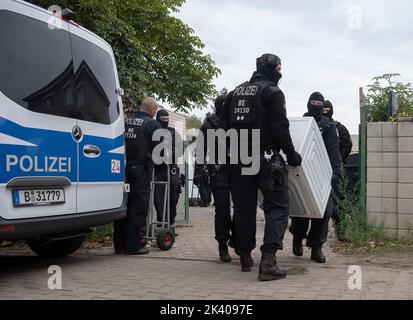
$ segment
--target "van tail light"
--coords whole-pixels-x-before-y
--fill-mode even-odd
[[[80,24],[74,21],[76,18],[76,14],[71,10],[67,8],[66,8],[62,10],[61,13],[62,20],[66,21],[66,22],[76,26],[79,27],[80,27]]]
[[[0,226],[0,231],[12,231],[16,230],[16,226],[14,225],[2,225],[4,226]]]
[[[72,20],[67,20],[67,22],[77,27],[81,27],[82,26],[78,23]]]

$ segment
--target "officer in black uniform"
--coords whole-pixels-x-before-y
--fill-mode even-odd
[[[127,164],[126,169],[128,181],[130,185],[130,190],[126,218],[115,223],[114,228],[114,240],[115,254],[124,254],[137,255],[150,253],[143,243],[141,232],[145,226],[148,212],[150,188],[150,181],[152,174],[153,165],[152,156],[152,151],[155,144],[152,140],[152,135],[156,130],[161,128],[160,124],[152,118],[156,115],[158,105],[157,101],[153,98],[148,97],[142,101],[139,112],[131,114],[125,121],[125,136],[126,156]]]
[[[155,179],[158,181],[167,181],[168,177],[168,166],[169,164],[170,180],[170,226],[174,225],[177,212],[177,206],[181,189],[181,181],[180,170],[177,164],[177,160],[181,155],[183,140],[173,127],[169,127],[169,115],[168,110],[162,109],[157,112],[156,120],[160,123],[162,128],[167,130],[171,133],[172,152],[171,163],[167,164],[165,163],[155,166]],[[165,190],[165,185],[156,185],[155,189],[154,200],[155,206],[157,213],[157,221],[162,222],[164,204]],[[181,146],[177,148],[180,143]]]
[[[332,118],[334,112],[332,103],[328,100],[326,100],[324,106],[324,111],[323,115],[333,120],[337,129],[339,137],[339,148],[343,165],[344,165],[351,152],[353,146],[351,136],[349,132],[345,126]],[[337,202],[340,197],[340,187],[338,181],[333,187],[334,196],[333,199],[334,207],[332,216],[337,234],[340,241],[341,236],[340,231],[340,219],[339,215],[337,211]]]
[[[293,254],[296,256],[303,256],[303,250],[302,239],[307,238],[306,244],[311,250],[311,259],[319,263],[323,263],[327,260],[322,251],[322,246],[327,240],[329,219],[332,215],[333,209],[333,200],[331,195],[323,219],[292,218],[292,222],[290,227],[290,231],[293,235]],[[310,97],[307,105],[308,111],[304,116],[314,117],[320,129],[322,136],[329,158],[333,172],[331,184],[333,186],[338,183],[341,171],[341,158],[339,150],[339,143],[337,130],[335,126],[334,121],[322,115],[324,111],[324,98],[322,94],[318,92],[314,92]],[[307,236],[307,234],[310,222],[311,220],[311,226]]]
[[[194,170],[194,183],[197,187],[199,192],[199,198],[198,205],[201,207],[209,207],[211,200],[211,191],[209,185],[210,181],[206,166],[201,168],[201,167],[197,165]]]
[[[209,176],[210,187],[214,198],[215,208],[215,238],[218,242],[219,256],[221,261],[226,262],[231,262],[232,260],[228,250],[228,243],[231,239],[231,245],[235,247],[234,230],[231,214],[231,196],[230,192],[232,171],[228,156],[227,155],[225,164],[220,164],[218,160],[218,145],[219,141],[215,140],[215,160],[207,162],[209,151],[209,145],[208,136],[208,130],[217,130],[222,128],[219,116],[223,108],[223,106],[227,95],[219,95],[215,101],[215,113],[211,115],[207,116],[200,129],[200,133],[203,137],[204,145],[204,164],[196,164],[196,170],[200,176],[206,167],[206,172]]]
[[[350,154],[352,150],[352,145],[353,147],[351,136],[347,128],[342,124],[338,121],[334,120],[332,117],[334,113],[333,107],[332,103],[328,100],[326,100],[324,106],[324,111],[323,116],[327,117],[333,120],[337,129],[339,137],[339,146],[341,157],[341,159],[343,163],[343,165]]]
[[[229,93],[221,117],[225,128],[235,128],[239,134],[242,129],[248,131],[250,138],[253,129],[258,129],[260,133],[260,141],[239,141],[247,146],[251,155],[252,144],[255,143],[260,146],[260,166],[259,173],[254,175],[243,175],[242,169],[248,165],[240,164],[234,165],[232,182],[234,209],[237,238],[237,244],[240,254],[241,270],[245,272],[250,271],[253,264],[250,252],[256,247],[256,220],[258,189],[262,191],[264,198],[265,227],[264,242],[261,248],[262,255],[258,279],[263,280],[273,280],[287,277],[286,271],[279,269],[276,263],[276,252],[283,249],[283,239],[288,222],[288,208],[289,204],[288,183],[288,169],[279,152],[281,148],[286,155],[289,165],[298,167],[301,163],[301,157],[295,150],[289,131],[289,122],[286,116],[285,99],[283,92],[278,88],[278,83],[281,77],[281,60],[275,54],[265,54],[257,59],[257,70],[249,81],[242,84]]]

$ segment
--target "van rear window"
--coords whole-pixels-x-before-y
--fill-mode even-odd
[[[71,38],[74,66],[74,92],[80,119],[101,123],[110,123],[116,120],[119,115],[118,100],[116,81],[112,59],[110,55],[99,47],[77,36],[72,34]]]
[[[9,98],[30,111],[106,124],[114,122],[119,117],[118,97],[116,93],[116,82],[111,57],[102,49],[74,35],[70,35],[67,31],[56,29],[50,29],[47,24],[35,19],[7,11],[0,11],[0,91]]]

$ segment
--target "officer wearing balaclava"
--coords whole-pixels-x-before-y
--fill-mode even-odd
[[[326,100],[324,106],[324,111],[323,115],[333,120],[337,129],[339,137],[339,146],[341,157],[343,164],[345,163],[352,150],[352,141],[350,133],[344,125],[337,121],[332,118],[334,113],[333,104],[328,100]],[[339,180],[333,187],[334,195],[333,199],[334,204],[334,208],[332,216],[334,223],[334,225],[339,241],[341,238],[340,218],[336,208],[337,202],[340,197],[340,191]]]
[[[181,149],[175,147],[179,144],[183,144],[182,139],[175,129],[169,126],[169,113],[166,109],[161,109],[157,112],[156,119],[162,127],[170,132],[172,140],[172,154],[171,163],[167,164],[163,163],[155,166],[155,179],[158,181],[168,181],[168,166],[169,164],[170,191],[169,195],[170,197],[170,225],[174,225],[177,211],[177,205],[181,191],[181,180],[179,167],[177,165],[177,161],[180,156],[176,153]],[[157,184],[155,187],[154,202],[157,213],[157,221],[162,222],[163,218],[165,187],[164,185]],[[165,214],[165,222],[167,222],[167,217]]]
[[[234,247],[237,253],[234,225],[231,215],[231,185],[232,169],[228,155],[225,164],[219,163],[218,156],[218,139],[212,144],[208,139],[208,130],[214,131],[222,128],[221,122],[219,117],[226,99],[226,94],[221,94],[215,100],[215,113],[207,116],[200,129],[200,135],[202,135],[204,144],[204,164],[196,164],[195,168],[196,174],[201,180],[205,174],[203,168],[206,167],[209,178],[203,180],[209,180],[209,185],[212,191],[215,205],[215,238],[218,243],[218,248],[220,260],[227,263],[233,261],[228,250],[228,245]],[[215,159],[208,159],[211,152],[210,148],[215,148]],[[200,184],[200,187],[205,187]]]
[[[311,250],[311,259],[322,264],[327,260],[322,251],[322,246],[327,240],[329,219],[332,215],[333,209],[333,200],[331,195],[323,219],[292,218],[292,222],[290,227],[290,231],[293,235],[293,254],[296,256],[303,256],[303,250],[302,239],[307,238],[306,244]],[[339,149],[339,143],[337,131],[333,120],[323,116],[325,99],[320,92],[315,92],[310,95],[307,105],[308,112],[303,116],[310,116],[314,118],[321,132],[322,136],[329,158],[333,173],[332,181],[331,182],[333,187],[337,182],[341,172],[341,159]],[[311,222],[310,230],[308,231],[310,223]]]
[[[341,123],[340,122],[333,119],[334,110],[333,105],[329,100],[326,100],[324,106],[324,111],[323,115],[333,120],[337,129],[339,136],[339,147],[342,161],[344,164],[346,160],[350,154],[353,146],[351,136],[347,128]]]
[[[288,188],[288,171],[286,163],[280,154],[281,149],[286,155],[289,166],[300,166],[302,157],[296,152],[291,139],[285,105],[285,96],[278,86],[281,76],[281,61],[279,57],[273,54],[264,54],[257,59],[256,70],[250,80],[240,85],[228,94],[221,117],[225,129],[235,129],[238,133],[240,146],[247,146],[249,154],[253,146],[259,146],[259,173],[252,175],[246,173],[244,169],[249,164],[243,164],[239,161],[234,167],[232,180],[235,228],[237,236],[236,244],[240,252],[241,270],[245,272],[250,271],[253,264],[250,252],[256,247],[256,217],[258,189],[264,194],[265,230],[263,244],[260,249],[262,253],[258,278],[264,281],[286,278],[287,272],[277,267],[276,256],[277,250],[283,250],[283,237],[287,227],[289,199]],[[252,140],[252,134],[258,132],[259,141]],[[248,141],[240,140],[248,132]]]

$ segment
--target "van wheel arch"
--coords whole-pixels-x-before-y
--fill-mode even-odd
[[[58,240],[54,240],[45,242],[46,241],[41,242],[34,240],[28,240],[27,242],[31,250],[36,254],[41,257],[54,258],[58,258],[65,257],[73,253],[80,248],[84,241],[86,237],[84,235],[80,235],[72,238]]]

